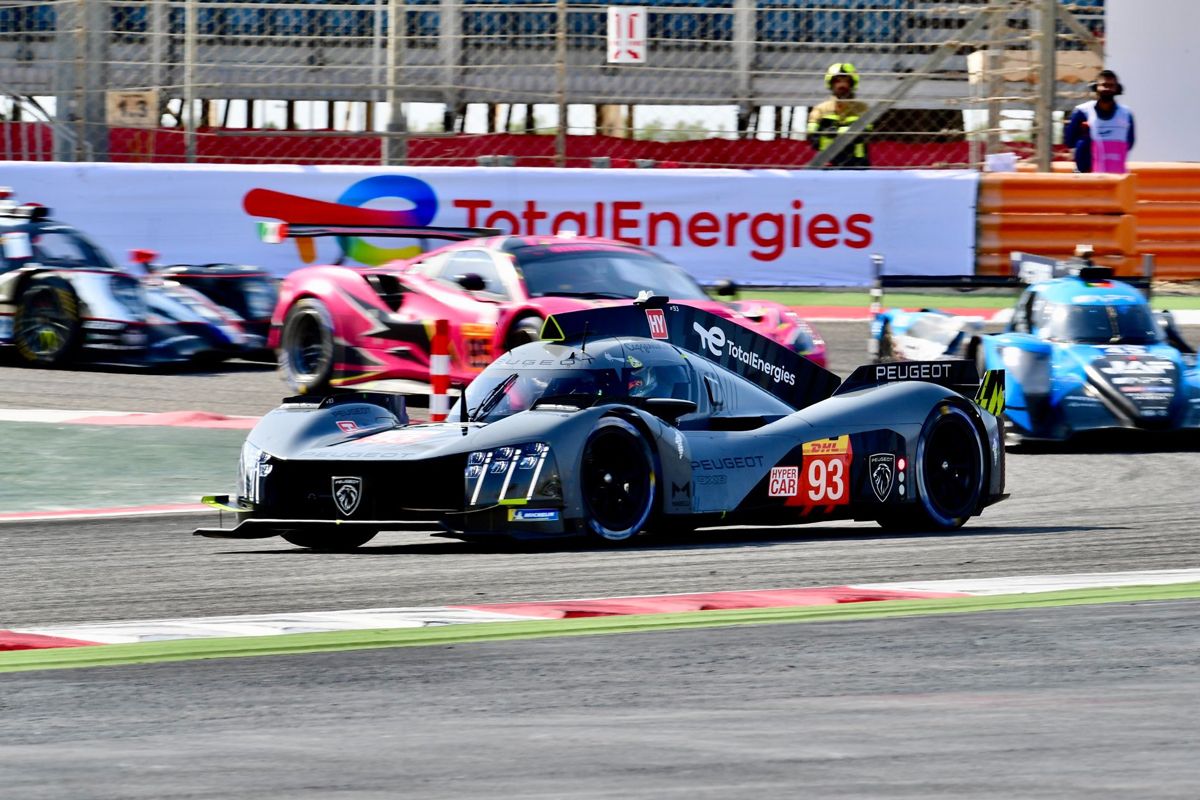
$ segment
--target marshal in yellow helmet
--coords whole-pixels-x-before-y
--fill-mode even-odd
[[[846,62],[838,62],[830,65],[825,74],[825,83],[828,88],[832,89],[832,82],[835,77],[839,75],[848,75],[851,79],[853,89],[857,90],[860,80],[859,75],[857,70],[852,63]]]

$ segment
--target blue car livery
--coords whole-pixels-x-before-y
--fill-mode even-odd
[[[965,356],[975,360],[980,370],[1004,369],[1006,415],[1009,433],[1020,439],[1065,440],[1080,432],[1119,428],[1168,431],[1200,427],[1200,373],[1195,352],[1176,331],[1170,312],[1154,313],[1145,295],[1129,283],[1113,279],[1111,269],[1084,263],[1026,285],[1003,333],[985,334],[980,327],[939,311],[883,311],[873,321],[872,338],[880,360]]]

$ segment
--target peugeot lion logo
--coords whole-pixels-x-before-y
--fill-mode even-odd
[[[890,494],[892,488],[895,471],[895,455],[890,453],[872,454],[869,460],[872,488],[879,501],[884,502]]]
[[[359,506],[362,494],[362,479],[358,477],[332,477],[332,487],[335,504],[342,515],[351,516]]]

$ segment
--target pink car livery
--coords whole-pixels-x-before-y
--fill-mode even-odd
[[[644,290],[669,297],[671,302],[698,307],[752,329],[825,366],[825,345],[820,335],[791,308],[764,300],[717,302],[683,269],[640,247],[613,240],[565,235],[505,235],[479,229],[260,223],[264,239],[275,242],[294,237],[308,253],[314,248],[303,240],[319,236],[349,238],[400,237],[424,240],[452,240],[451,244],[377,267],[315,266],[300,268],[284,278],[271,324],[269,345],[278,349],[281,375],[293,390],[306,393],[382,379],[429,380],[436,321],[449,322],[449,383],[463,387],[504,351],[539,338],[543,320],[551,315],[598,306],[630,303]],[[728,281],[717,291],[732,296],[737,288]]]

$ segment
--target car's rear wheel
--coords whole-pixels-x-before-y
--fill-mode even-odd
[[[644,528],[652,513],[657,483],[653,454],[643,435],[628,422],[614,417],[602,418],[585,444],[581,461],[579,478],[586,520],[585,525],[589,532],[607,542],[621,542],[630,539]]]
[[[886,529],[900,530],[951,530],[962,526],[977,510],[984,491],[985,472],[985,448],[978,429],[969,414],[956,404],[944,402],[938,405],[930,415],[921,431],[912,472],[916,486],[915,503],[888,508],[877,520]]]
[[[377,534],[377,530],[330,525],[330,526],[312,529],[283,531],[280,534],[283,539],[296,546],[324,552],[342,552],[354,550],[373,539]]]
[[[305,298],[293,305],[286,314],[281,333],[279,356],[279,368],[286,383],[293,389],[301,393],[321,392],[329,388],[334,369],[335,347],[332,317],[323,303],[313,298]]]
[[[20,357],[29,365],[49,367],[60,366],[71,359],[81,343],[82,329],[78,298],[69,283],[61,277],[50,275],[39,275],[32,279],[21,296],[13,322],[13,340]]]
[[[505,349],[510,350],[528,343],[540,340],[540,334],[543,322],[542,318],[535,316],[526,316],[516,321],[510,328],[505,340]]]

